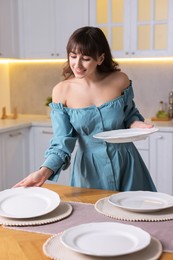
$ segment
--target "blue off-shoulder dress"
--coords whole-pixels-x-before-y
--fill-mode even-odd
[[[82,108],[69,108],[65,107],[60,103],[51,103],[50,106],[52,108],[51,115],[52,125],[54,134],[49,147],[45,154],[45,160],[42,166],[45,166],[53,170],[53,174],[49,179],[57,182],[60,171],[63,175],[63,169],[67,169],[70,163],[71,154],[77,141],[77,146],[78,148],[74,159],[71,177],[71,186],[94,188],[121,191],[139,190],[156,191],[156,189],[147,168],[144,163],[138,151],[133,143],[111,144],[99,139],[93,138],[93,135],[100,132],[118,129],[125,129],[129,127],[132,122],[136,120],[140,121],[144,121],[144,119],[137,109],[133,100],[134,95],[132,86],[130,82],[130,86],[125,90],[121,96],[103,104],[99,107],[93,106]]]

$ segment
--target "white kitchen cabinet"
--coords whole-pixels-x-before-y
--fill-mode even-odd
[[[149,171],[150,167],[149,161],[150,163],[149,156],[149,138],[144,139],[146,140],[142,140],[134,142],[134,143],[140,154],[144,162],[148,169]]]
[[[74,30],[80,27],[84,26],[88,24],[88,0],[46,0],[19,0],[19,14],[20,38],[20,42],[21,58],[66,58],[66,46],[68,39]]]
[[[18,29],[17,14],[17,10],[18,4],[17,6],[17,1],[11,0],[0,0],[0,58],[14,58],[18,56]]]
[[[173,16],[173,0],[135,0],[131,1],[127,0],[90,0],[89,21],[91,25],[100,27],[104,32],[109,42],[113,56],[116,57],[138,57],[173,56],[173,28],[172,24]]]
[[[0,134],[0,192],[3,188],[3,172],[2,169],[3,171],[2,164],[2,153],[3,155],[2,146],[2,137]]]
[[[160,131],[155,133],[150,136],[150,172],[153,179],[159,192],[164,192],[173,195],[173,133]]]
[[[23,179],[24,177],[28,175],[29,171],[29,148],[28,150],[29,144],[29,128],[22,128],[24,129],[20,129],[8,131],[0,134],[0,140],[1,144],[0,148],[1,160],[1,179],[2,177],[1,189],[5,189],[10,188],[19,181]]]
[[[160,192],[169,193],[167,194],[173,195],[173,133],[171,132],[164,132],[160,131],[150,135],[147,139],[135,142],[134,143],[142,157],[149,171],[158,191]]]
[[[38,170],[44,161],[44,158],[45,152],[48,148],[53,134],[52,127],[50,127],[32,126],[30,133],[30,172]],[[58,180],[58,184],[67,185],[69,185],[70,178],[71,166],[69,166],[69,168],[64,171],[62,170]]]

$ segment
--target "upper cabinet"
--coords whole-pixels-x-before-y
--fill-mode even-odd
[[[112,53],[114,57],[150,57],[173,56],[173,25],[172,27],[173,19],[173,0],[98,0],[90,0],[89,20],[91,25],[100,27],[106,35],[110,45]]]
[[[13,0],[0,0],[0,58],[14,58],[18,57],[18,49],[19,45],[18,44],[18,24],[17,19],[18,19],[17,15],[17,11],[18,5],[16,4],[18,3]]]
[[[66,44],[72,32],[77,28],[88,25],[97,26],[103,30],[109,42],[113,56],[122,58],[141,57],[160,57],[173,56],[173,0],[80,0],[0,0],[0,58],[22,58],[45,59],[66,58]]]
[[[25,58],[66,58],[66,47],[68,39],[74,30],[78,28],[83,26],[88,25],[88,0],[45,0],[19,0],[19,15],[20,37],[20,57]]]

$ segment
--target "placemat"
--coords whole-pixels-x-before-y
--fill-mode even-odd
[[[155,222],[135,221],[133,222],[129,221],[117,220],[113,218],[101,214],[95,210],[94,204],[85,203],[77,202],[69,202],[72,206],[73,210],[70,216],[57,222],[42,225],[32,226],[18,227],[14,227],[6,226],[9,228],[24,231],[42,233],[46,234],[55,235],[73,226],[86,223],[97,222],[102,222],[106,221],[111,222],[115,222],[127,224],[131,224],[139,227],[143,229],[148,232],[151,236],[156,237],[162,244],[164,252],[165,251],[173,252],[173,221],[163,221],[159,222],[159,221]]]
[[[68,203],[64,202],[60,202],[59,206],[56,209],[49,213],[42,216],[37,217],[29,219],[13,219],[7,218],[0,216],[0,224],[4,225],[5,226],[28,226],[41,225],[58,221],[63,219],[70,215],[72,212],[72,205]]]
[[[152,221],[154,222],[159,221],[163,221],[172,220],[173,218],[173,207],[158,211],[150,213],[141,213],[129,211],[115,206],[110,203],[109,204],[108,198],[110,197],[106,197],[97,201],[95,204],[95,209],[100,213],[105,215],[119,220],[132,221]]]
[[[46,241],[43,246],[43,251],[46,256],[52,258],[50,259],[59,260],[68,260],[66,259],[75,260],[98,260],[98,257],[81,254],[73,251],[64,246],[61,242],[60,239],[61,233],[57,235],[53,236]],[[152,236],[150,245],[144,249],[139,251],[140,252],[133,253],[129,255],[125,255],[118,257],[119,256],[114,257],[110,257],[107,259],[112,260],[129,260],[129,258],[135,260],[155,260],[159,258],[162,253],[162,246],[160,242],[160,241],[153,237]]]

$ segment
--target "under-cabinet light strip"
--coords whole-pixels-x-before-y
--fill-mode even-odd
[[[67,59],[0,59],[0,64],[17,63],[63,63],[67,61]],[[141,62],[145,61],[149,62],[149,61],[153,62],[162,61],[173,61],[173,57],[159,57],[155,58],[149,57],[151,58],[120,58],[114,59],[118,62]]]

